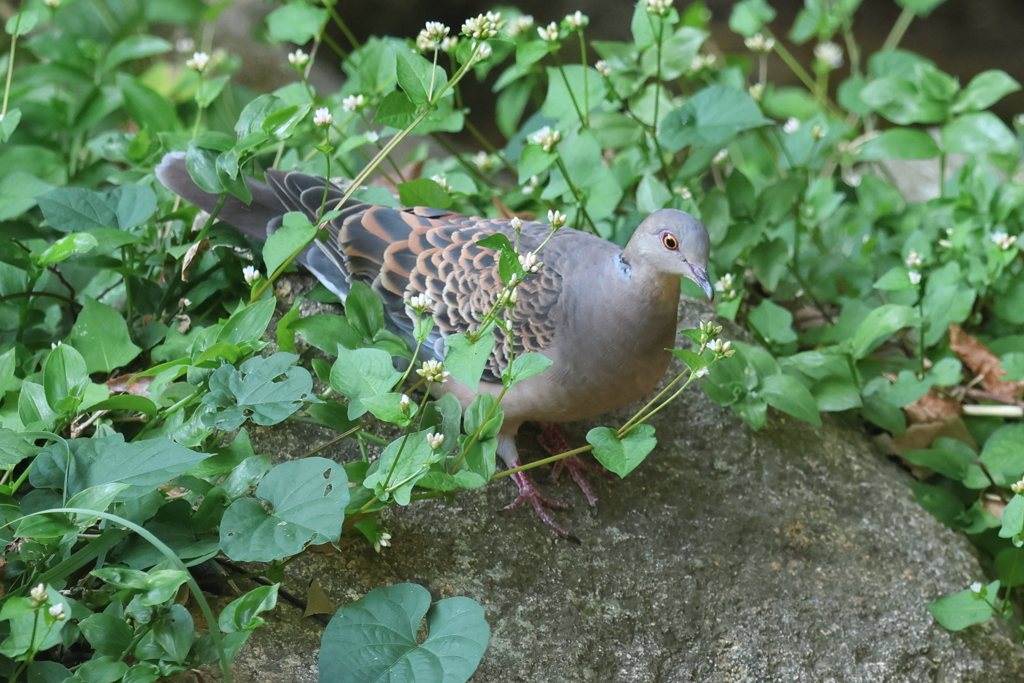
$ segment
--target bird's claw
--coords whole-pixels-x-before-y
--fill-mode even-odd
[[[568,470],[570,476],[584,494],[590,507],[596,507],[598,499],[589,483],[583,475],[584,471],[597,472],[607,472],[605,468],[599,465],[589,463],[576,456],[571,456],[555,462],[551,475],[551,480],[557,480],[563,470]],[[565,439],[555,425],[551,423],[539,423],[541,430],[538,440],[542,447],[551,455],[557,455],[569,451],[570,449]]]
[[[519,492],[516,498],[508,505],[502,509],[507,510],[512,510],[517,508],[525,502],[529,502],[534,511],[543,522],[556,531],[559,535],[570,539],[575,538],[556,522],[545,508],[559,510],[568,509],[568,505],[559,501],[549,498],[540,493],[527,475],[523,472],[518,472],[511,475],[518,487]]]

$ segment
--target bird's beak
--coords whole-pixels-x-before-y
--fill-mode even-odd
[[[709,280],[706,269],[692,264],[688,264],[692,272],[692,280],[701,287],[701,288],[707,295],[710,301],[714,299],[714,290]]]

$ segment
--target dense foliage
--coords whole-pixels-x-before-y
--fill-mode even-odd
[[[0,671],[13,680],[150,682],[208,661],[227,665],[276,600],[285,564],[308,547],[356,534],[380,550],[392,541],[374,514],[386,507],[482,487],[494,478],[501,401],[484,395],[464,412],[456,400],[415,393],[447,377],[474,384],[532,262],[509,241],[495,240],[507,293],[471,335],[449,337],[444,367],[394,362],[415,357],[433,322],[417,301],[416,347],[385,329],[381,301],[366,287],[353,287],[342,315],[299,316],[299,301],[276,321],[272,354],[263,340],[277,308],[271,286],[332,213],[291,214],[263,248],[177,199],[154,181],[153,168],[167,151],[185,151],[192,178],[207,191],[249,197],[244,178],[271,166],[351,179],[347,195],[379,204],[427,205],[476,215],[541,216],[624,243],[643,216],[666,205],[698,215],[710,229],[719,316],[744,323],[761,345],[722,342],[713,322],[689,332],[683,369],[667,389],[622,427],[591,430],[585,450],[625,477],[657,444],[647,419],[697,379],[712,400],[731,407],[755,429],[765,424],[770,407],[819,425],[819,412],[854,411],[888,435],[921,480],[914,496],[943,522],[970,535],[993,558],[998,579],[929,606],[943,625],[959,629],[1005,613],[1024,578],[1024,428],[1018,424],[1024,380],[1024,267],[1016,241],[1024,225],[1021,119],[1010,127],[985,109],[1020,86],[1002,71],[986,71],[965,84],[897,45],[910,22],[942,0],[897,0],[904,11],[881,51],[863,60],[852,31],[859,0],[807,0],[787,38],[795,44],[818,41],[809,73],[768,30],[776,14],[765,0],[744,0],[733,7],[729,27],[745,37],[749,54],[724,56],[709,38],[707,8],[697,1],[678,11],[665,0],[640,0],[627,42],[590,41],[580,12],[540,27],[513,9],[469,19],[460,31],[430,23],[416,39],[353,39],[333,1],[292,0],[267,17],[269,37],[305,46],[288,55],[297,82],[268,94],[251,93],[231,82],[240,60],[179,37],[177,47],[158,35],[200,36],[222,6],[153,0],[28,1],[9,22],[0,136],[0,507],[3,543]],[[351,680],[467,680],[484,653],[488,631],[481,607],[463,597],[431,603],[426,590],[409,585],[379,589],[339,611],[325,633],[320,665],[328,672],[351,666]],[[287,420],[319,424],[357,442],[363,458],[342,465],[317,455],[325,443],[276,464],[254,450],[245,427]],[[264,583],[214,614],[189,569],[217,558],[253,563]],[[898,189],[887,160],[934,160],[944,172],[955,155],[967,155],[932,200],[911,202]],[[477,131],[458,85],[469,76],[494,80],[500,150]],[[407,159],[392,158],[401,139],[467,131],[484,150],[431,158],[424,143]],[[307,77],[317,59],[339,61],[347,79],[339,93],[316,93]],[[501,378],[505,388],[547,369],[546,357],[523,353]],[[775,87],[769,82],[768,55],[775,52],[806,87]],[[399,196],[366,181],[381,175],[392,180]],[[307,298],[330,303],[334,296],[319,286]]]

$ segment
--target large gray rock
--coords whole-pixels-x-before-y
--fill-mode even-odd
[[[513,485],[505,479],[477,492],[461,492],[452,506],[431,500],[383,514],[395,544],[379,555],[361,542],[341,551],[308,553],[289,566],[285,588],[301,596],[314,578],[337,604],[344,604],[377,587],[408,581],[424,585],[436,599],[465,594],[483,604],[492,632],[489,649],[472,681],[482,683],[595,681],[601,683],[701,681],[708,683],[862,681],[1016,683],[1024,679],[1024,660],[1003,624],[980,625],[958,634],[946,632],[927,612],[925,604],[985,578],[967,540],[944,527],[909,498],[909,475],[879,454],[857,424],[827,417],[821,429],[775,413],[758,433],[693,388],[654,419],[660,443],[654,454],[624,481],[611,473],[590,477],[602,502],[595,516],[571,483],[542,484],[543,491],[574,505],[556,518],[582,539],[580,546],[557,538],[527,510],[499,511],[513,496]],[[238,682],[315,681],[317,650],[323,625],[283,603],[240,653],[234,671]],[[263,429],[253,434],[258,450],[288,458],[328,439],[330,434],[309,426]],[[685,326],[712,315],[707,304],[684,301]],[[565,434],[579,445],[595,422],[569,425]],[[632,413],[623,411],[599,422],[619,425]],[[539,447],[522,438],[523,455],[541,455]],[[346,446],[333,454],[340,459],[354,455]]]

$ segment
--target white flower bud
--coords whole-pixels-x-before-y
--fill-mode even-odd
[[[260,273],[258,269],[251,265],[249,265],[244,267],[242,271],[244,280],[250,286],[260,279]]]
[[[46,602],[48,600],[49,596],[45,589],[45,585],[41,583],[31,589],[30,594],[32,599],[40,603]]]
[[[185,62],[187,67],[201,73],[206,69],[210,61],[210,54],[203,52],[195,52],[191,58]]]
[[[922,274],[919,272],[914,270],[910,270],[908,274],[909,280],[913,285],[917,285],[921,282],[922,278]]]
[[[363,94],[356,94],[345,97],[342,101],[342,107],[343,111],[350,112],[356,111],[365,105],[366,99]]]
[[[290,64],[296,67],[304,67],[309,62],[310,56],[300,48],[288,54],[288,60]]]
[[[63,604],[60,603],[49,606],[48,613],[58,621],[62,621],[66,619],[66,615],[64,613],[64,608]]]
[[[800,120],[795,117],[790,117],[783,126],[783,131],[788,134],[792,134],[796,132],[800,129],[801,125]]]
[[[428,433],[426,436],[428,442],[433,450],[438,450],[444,442],[445,438],[443,434]]]
[[[841,47],[835,43],[830,41],[826,41],[818,44],[814,49],[814,55],[820,62],[831,69],[835,69],[841,67],[843,63],[843,52]]]
[[[333,118],[328,108],[324,107],[316,110],[314,117],[314,125],[321,127],[325,127],[330,126],[333,122]]]

